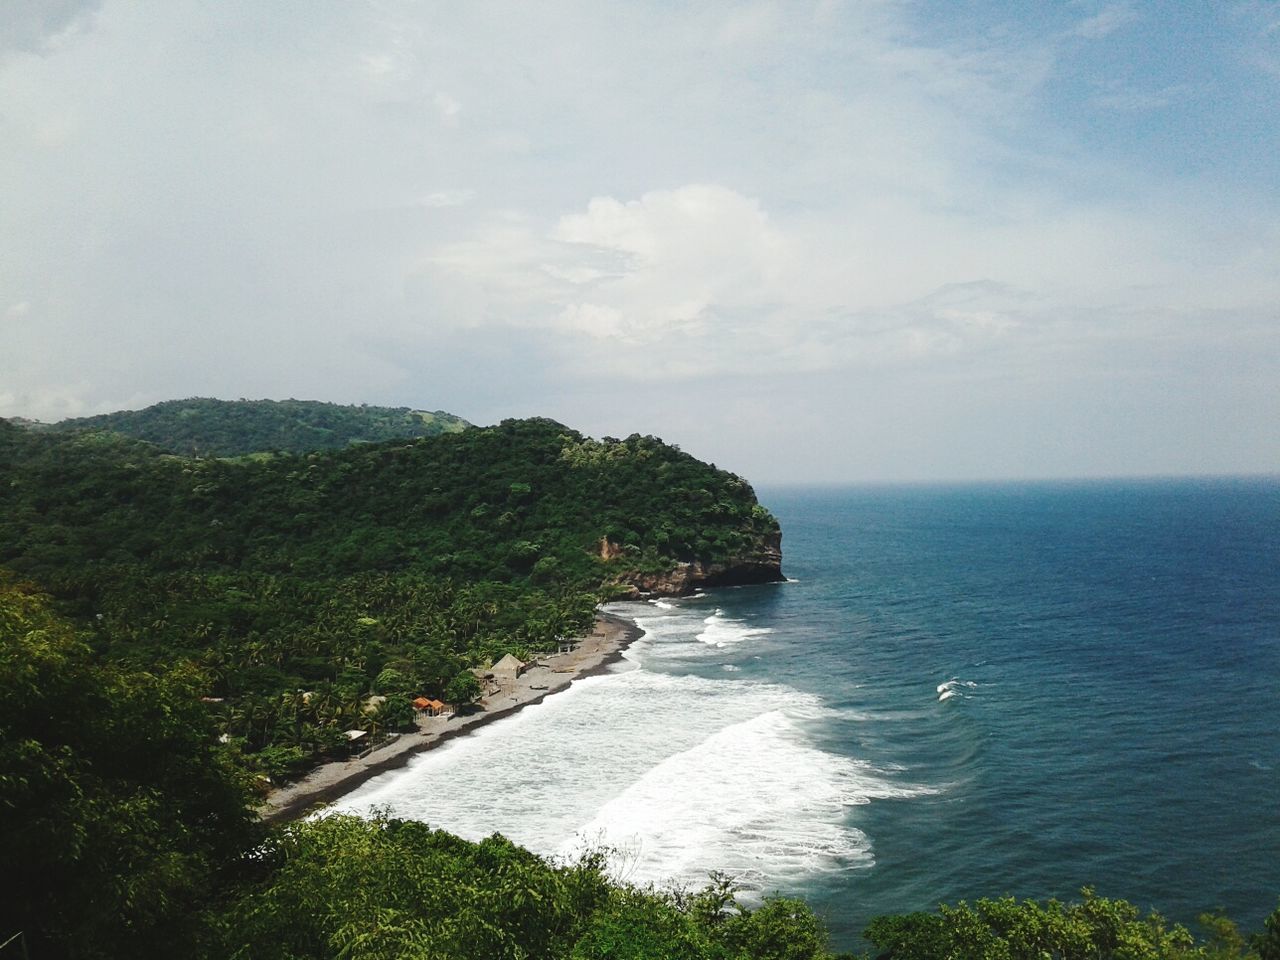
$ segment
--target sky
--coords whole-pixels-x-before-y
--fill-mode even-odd
[[[1280,4],[1276,0],[991,2],[886,0],[739,2],[260,0],[9,0],[0,12],[0,415],[54,420],[191,396],[297,398],[449,410],[476,423],[546,415],[594,436],[656,435],[759,484],[1280,472]]]

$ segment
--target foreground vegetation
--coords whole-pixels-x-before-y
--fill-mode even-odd
[[[737,900],[731,879],[716,876],[696,892],[638,888],[610,877],[607,851],[567,863],[547,861],[496,835],[474,844],[415,822],[337,817],[269,829],[252,814],[258,772],[286,773],[333,749],[342,729],[402,723],[413,692],[465,697],[469,667],[508,652],[528,653],[588,624],[597,601],[638,572],[660,571],[678,560],[721,562],[749,554],[778,530],[744,482],[646,436],[596,442],[549,421],[514,422],[445,436],[320,452],[211,459],[179,457],[116,433],[32,431],[0,423],[0,579],[0,870],[10,882],[0,904],[0,958],[427,958],[590,960],[828,960],[824,927],[804,903],[776,896],[750,908]],[[1087,895],[1077,904],[988,901],[874,920],[866,934],[876,949],[901,960],[1280,960],[1280,910],[1251,938],[1223,918],[1209,917],[1201,939],[1125,903]]]

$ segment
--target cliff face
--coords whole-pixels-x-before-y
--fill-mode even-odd
[[[715,562],[680,561],[670,570],[660,573],[629,573],[620,578],[620,583],[629,587],[631,596],[680,596],[690,594],[703,587],[731,586],[780,582],[785,580],[781,567],[781,532],[774,532],[762,536],[750,552]],[[601,556],[608,561],[622,555],[621,548],[606,540],[601,543]]]

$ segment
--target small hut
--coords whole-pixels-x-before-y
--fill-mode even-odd
[[[436,717],[443,714],[446,705],[441,701],[424,697],[418,697],[412,701],[413,707],[423,715],[429,717]]]
[[[524,671],[526,664],[512,655],[508,653],[490,668],[489,672],[500,685],[507,686],[513,685],[518,676]]]
[[[353,752],[361,749],[367,741],[365,739],[368,735],[368,731],[359,729],[350,729],[342,732],[348,741],[348,749]]]
[[[499,692],[499,687],[491,668],[472,668],[471,672],[480,682],[483,697],[487,697]]]

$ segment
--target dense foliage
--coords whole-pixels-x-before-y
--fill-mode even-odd
[[[420,695],[449,699],[461,689],[468,668],[512,652],[523,658],[587,627],[610,582],[637,570],[663,570],[679,559],[720,560],[749,552],[778,529],[747,484],[648,436],[597,442],[548,420],[532,420],[428,438],[308,453],[232,459],[196,459],[173,456],[119,434],[31,432],[0,422],[0,562],[45,585],[77,620],[91,626],[93,647],[103,658],[144,668],[184,658],[202,667],[221,727],[269,774],[284,775],[341,746],[342,729],[394,727],[409,719],[408,699]],[[607,537],[617,547],[614,560],[602,560],[599,542]],[[388,698],[370,712],[370,697]]]
[[[336,816],[281,829],[263,851],[266,879],[247,889],[224,920],[222,954],[247,960],[273,960],[338,957],[476,960],[523,960],[529,958],[576,960],[816,960],[828,957],[825,930],[802,902],[775,898],[754,911],[735,902],[730,884],[720,882],[694,894],[634,888],[607,878],[604,855],[594,854],[567,865],[554,865],[496,835],[474,844],[416,822]]]
[[[162,956],[173,942],[191,942],[197,937],[216,877],[230,869],[259,834],[247,809],[248,791],[226,749],[218,745],[213,720],[199,699],[202,678],[186,665],[151,673],[97,662],[70,623],[52,613],[48,600],[30,586],[0,574],[0,836],[0,869],[8,880],[0,905],[0,941],[23,930],[31,956]]]
[[[919,913],[875,918],[865,933],[869,940],[895,960],[1150,960],[1280,960],[1280,908],[1267,919],[1264,931],[1246,938],[1229,919],[1208,913],[1199,919],[1207,934],[1199,941],[1182,925],[1171,925],[1155,913],[1144,916],[1128,901],[1103,898],[1086,889],[1081,903],[1018,901],[1011,897],[941,907],[937,914]]]
[[[464,429],[468,422],[442,411],[432,412],[371,406],[347,406],[314,401],[284,400],[228,401],[206,398],[166,401],[138,411],[122,411],[103,415],[65,420],[46,428],[62,431],[111,431],[152,443],[169,452],[187,455],[229,457],[263,451],[303,452],[344,447],[353,443],[431,436]]]
[[[46,434],[0,425],[0,470],[9,480],[0,493],[0,562],[44,579],[91,566],[134,564],[151,571],[239,571],[320,576],[407,570],[459,579],[515,582],[598,581],[607,572],[594,555],[606,535],[626,552],[629,564],[661,568],[676,559],[716,560],[750,550],[762,534],[777,532],[776,521],[758,505],[750,485],[651,437],[594,441],[550,420],[526,420],[425,439],[258,459],[188,459],[162,454],[156,448],[109,433]]]

